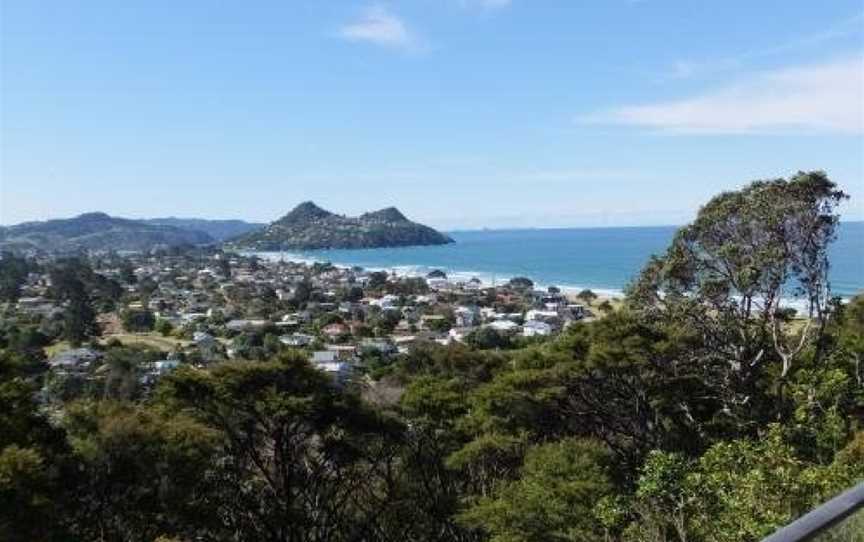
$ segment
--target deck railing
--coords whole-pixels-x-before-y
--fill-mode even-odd
[[[860,509],[864,508],[864,481],[834,498],[828,501],[786,526],[780,529],[773,534],[762,540],[762,542],[799,542],[812,540],[820,535],[826,534],[833,527]]]

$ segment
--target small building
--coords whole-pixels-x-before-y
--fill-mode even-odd
[[[496,320],[486,325],[490,328],[501,333],[514,333],[519,330],[520,326],[514,322],[510,320]]]
[[[266,320],[235,319],[226,323],[226,328],[232,331],[239,331],[259,329],[264,327],[270,322]]]
[[[528,320],[522,327],[522,332],[524,337],[544,336],[548,336],[552,334],[553,329],[551,325],[542,321],[536,320]]]
[[[65,351],[52,357],[48,362],[49,366],[53,369],[59,372],[83,372],[88,371],[92,364],[103,357],[103,353],[89,348],[79,348]]]
[[[470,327],[479,324],[481,316],[478,308],[474,307],[460,306],[454,309],[455,323],[456,327]]]
[[[215,344],[216,340],[213,336],[208,333],[204,332],[197,331],[193,333],[193,341],[197,346],[202,347],[209,347]]]
[[[299,333],[290,334],[281,336],[279,340],[283,344],[287,346],[296,347],[304,347],[309,345],[314,341],[314,337],[310,335],[306,334]]]
[[[322,333],[331,339],[339,337],[348,334],[349,330],[344,324],[338,323],[332,323],[322,328]]]

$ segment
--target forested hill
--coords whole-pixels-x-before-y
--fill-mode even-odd
[[[447,244],[453,242],[451,238],[427,226],[410,221],[399,211],[393,207],[363,214],[357,217],[349,217],[332,213],[321,208],[312,202],[303,202],[286,215],[261,230],[237,237],[227,243],[227,248],[254,250],[312,249],[338,248],[343,249]]]
[[[168,217],[164,218],[159,218],[147,219],[143,221],[149,224],[171,226],[183,229],[206,233],[215,240],[222,241],[264,228],[267,225],[263,223],[252,223],[241,220],[213,220],[193,218],[185,218]]]
[[[113,217],[103,213],[95,212],[83,214],[73,218],[24,223],[13,226],[0,228],[0,248],[12,250],[38,250],[56,252],[63,252],[81,250],[147,250],[161,246],[202,245],[214,242],[213,238],[206,233],[165,225],[150,224],[142,221]]]

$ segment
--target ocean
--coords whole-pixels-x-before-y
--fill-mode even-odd
[[[424,275],[434,269],[442,269],[449,277],[466,280],[475,277],[489,284],[505,282],[515,276],[527,276],[540,286],[554,285],[566,290],[589,288],[599,293],[618,295],[637,274],[651,255],[663,253],[677,228],[669,227],[637,227],[492,230],[447,232],[457,243],[438,246],[348,250],[323,250],[276,253],[261,253],[269,258],[311,262],[329,262],[342,266],[359,266],[370,269],[394,271],[405,275]],[[834,293],[848,298],[864,290],[864,222],[840,223],[838,237],[830,249],[831,266],[830,276]]]

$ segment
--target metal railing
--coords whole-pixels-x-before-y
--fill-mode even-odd
[[[808,541],[823,533],[855,512],[859,509],[864,508],[864,481],[834,498],[828,501],[786,526],[780,529],[773,534],[763,539],[762,542],[797,542]]]

